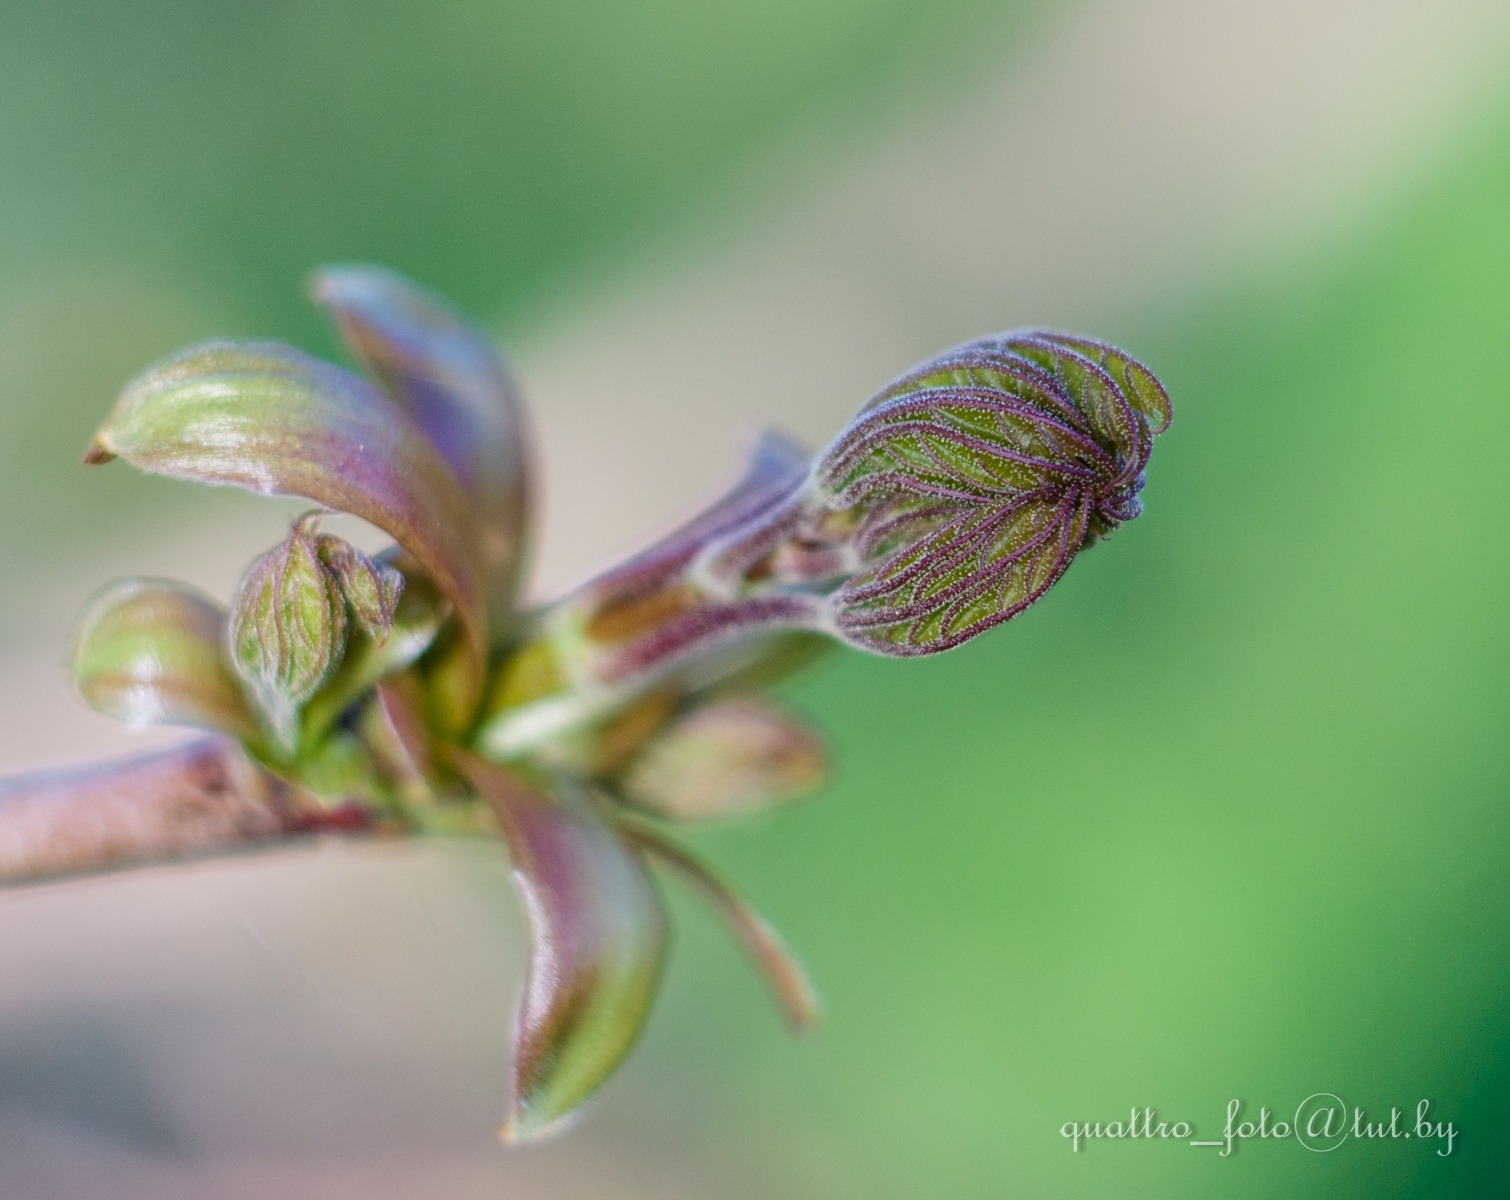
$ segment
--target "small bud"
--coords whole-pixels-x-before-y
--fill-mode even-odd
[[[342,659],[345,641],[345,605],[335,580],[322,563],[306,521],[295,524],[285,542],[256,559],[244,575],[233,604],[230,626],[230,644],[233,661],[269,709],[269,714],[286,736],[297,708],[319,688]]]
[[[692,820],[754,812],[791,800],[820,787],[828,771],[822,739],[806,723],[762,699],[748,696],[714,700],[692,710],[655,736],[626,770],[622,784],[625,797],[640,808],[671,819]]]
[[[332,575],[359,625],[380,645],[385,643],[391,631],[404,580],[400,572],[385,563],[376,562],[341,538],[329,534],[318,536],[316,547],[320,561]]]

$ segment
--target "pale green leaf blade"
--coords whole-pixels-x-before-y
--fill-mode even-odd
[[[258,743],[264,735],[255,711],[232,669],[226,654],[226,613],[218,604],[185,585],[154,579],[126,579],[110,585],[97,596],[86,613],[73,653],[72,679],[85,700],[98,711],[129,724],[194,726],[228,734],[248,743]]]
[[[243,576],[232,605],[229,636],[233,662],[273,716],[275,725],[289,733],[298,708],[321,686],[342,659],[345,646],[345,606],[334,579],[323,566],[312,538],[297,525],[286,540],[253,561]]]

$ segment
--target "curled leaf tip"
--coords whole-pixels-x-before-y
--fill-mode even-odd
[[[447,596],[463,631],[460,707],[473,706],[480,692],[487,637],[476,552],[477,533],[471,508],[459,480],[411,415],[379,389],[355,375],[289,347],[271,343],[212,342],[187,349],[148,370],[128,385],[96,438],[96,445],[147,471],[205,483],[238,486],[266,494],[301,496],[330,509],[359,516],[392,536]]]
[[[114,460],[116,456],[113,452],[96,442],[89,447],[83,456],[82,460],[85,465],[104,465]]]

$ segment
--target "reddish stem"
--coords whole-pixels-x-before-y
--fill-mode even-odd
[[[0,779],[0,885],[238,851],[314,832],[357,832],[371,825],[365,813],[347,806],[331,811],[320,809],[298,791],[249,761],[232,740],[210,737],[147,755],[43,770]]]

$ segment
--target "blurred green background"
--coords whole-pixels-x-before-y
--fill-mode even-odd
[[[663,1003],[640,1052],[576,1131],[545,1148],[515,1155],[491,1147],[519,928],[498,856],[476,848],[193,867],[0,896],[8,981],[0,985],[0,1191],[9,1196],[402,1195],[829,1197],[1490,1196],[1510,1183],[1510,814],[1510,569],[1494,524],[1510,507],[1510,379],[1499,362],[1510,318],[1510,22],[1495,3],[1206,5],[1176,0],[999,5],[984,0],[670,3],[5,3],[0,9],[0,612],[0,649],[14,680],[0,756],[13,765],[124,743],[70,700],[57,663],[87,588],[128,570],[172,571],[221,588],[282,517],[233,500],[74,464],[124,378],[198,336],[268,334],[334,352],[299,291],[305,269],[328,259],[378,259],[415,274],[493,323],[537,398],[548,487],[542,590],[691,503],[769,416],[819,442],[876,386],[916,357],[991,329],[1047,321],[1121,340],[1162,374],[1177,412],[1151,463],[1146,516],[1086,557],[1031,614],[960,652],[920,663],[837,658],[789,691],[832,732],[839,775],[817,803],[700,838],[787,934],[820,981],[829,1015],[814,1039],[787,1042],[734,952],[690,905]],[[1425,1099],[1460,1131],[1451,1157],[1402,1138],[1312,1155],[1293,1142],[1245,1143],[1230,1160],[1174,1141],[1094,1141],[1075,1154],[1058,1129],[1147,1107],[1216,1138],[1231,1098],[1283,1115],[1320,1090],[1382,1115]]]

